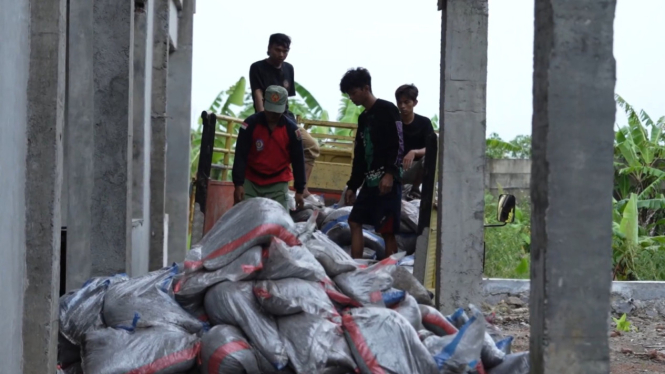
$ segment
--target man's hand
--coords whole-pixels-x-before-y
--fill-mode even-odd
[[[410,150],[404,158],[403,161],[403,166],[404,170],[408,170],[412,165],[416,154],[415,150]]]
[[[349,206],[354,204],[356,199],[356,191],[355,191],[348,189],[347,188],[345,195],[345,202],[346,206]]]
[[[295,196],[296,210],[298,210],[303,209],[304,205],[304,201],[303,194],[301,193],[296,193]]]
[[[393,182],[393,175],[388,173],[386,173],[381,179],[379,185],[380,195],[384,195],[388,193],[392,190]]]
[[[244,187],[242,186],[236,186],[234,192],[234,205],[235,205],[243,201],[244,199],[245,194]]]

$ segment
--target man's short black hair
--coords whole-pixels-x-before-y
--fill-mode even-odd
[[[340,85],[340,89],[343,94],[346,94],[353,89],[356,88],[362,89],[365,86],[369,86],[370,91],[371,93],[371,76],[368,70],[359,66],[358,68],[354,69],[349,69],[345,74],[341,80]]]
[[[401,97],[405,97],[408,99],[415,101],[417,100],[418,94],[419,92],[416,86],[412,84],[406,84],[397,88],[395,95],[396,100],[399,101]]]
[[[281,46],[288,49],[290,48],[291,41],[290,37],[282,33],[275,33],[270,36],[269,41],[269,47],[273,45],[276,45]]]

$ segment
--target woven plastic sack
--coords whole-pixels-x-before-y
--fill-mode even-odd
[[[56,372],[58,374],[84,374],[83,369],[81,365],[81,362],[77,362],[66,366],[58,366],[58,368]]]
[[[328,372],[333,372],[333,369],[337,369],[337,372],[345,373],[356,373],[357,366],[353,357],[347,341],[344,334],[343,330],[336,329],[332,345],[329,351],[326,366],[329,369]]]
[[[263,268],[263,250],[261,246],[257,246],[249,249],[229,264],[217,270],[212,271],[208,271],[201,269],[191,272],[179,274],[174,283],[173,287],[173,291],[175,295],[175,300],[188,311],[195,310],[197,306],[202,305],[205,292],[208,288],[218,283],[225,281],[233,281],[250,280],[255,278],[257,272]]]
[[[393,310],[382,308],[356,308],[344,313],[343,322],[346,336],[353,355],[361,373],[401,373],[434,374],[438,372],[438,368],[432,356],[421,342],[416,332],[406,319]]]
[[[490,369],[502,363],[505,356],[505,354],[501,349],[497,348],[496,344],[487,331],[483,334],[483,342],[481,354],[481,359],[484,367]],[[461,326],[466,324],[469,320],[469,318],[466,314],[463,309],[460,308],[448,318],[457,326]],[[482,316],[482,322],[486,327],[487,323],[481,311],[473,305],[469,305],[473,315]]]
[[[234,206],[223,215],[197,245],[201,248],[201,259],[191,258],[185,261],[185,267],[190,270],[195,270],[203,266],[209,270],[216,270],[227,265],[251,248],[260,245],[268,244],[273,237],[279,238],[289,245],[296,245],[300,244],[293,232],[294,223],[288,212],[278,203],[272,200],[264,198],[253,198],[244,201]]]
[[[112,277],[105,277],[93,278],[86,282],[81,289],[69,292],[59,298],[59,321],[60,333],[68,340],[72,343],[81,346],[85,333],[105,327],[101,317],[101,312],[103,305],[104,296],[110,285],[125,281],[129,278],[124,274],[120,274]]]
[[[406,318],[416,331],[422,330],[424,328],[422,324],[422,318],[419,306],[415,298],[407,293],[403,299],[396,305],[391,308]]]
[[[188,371],[193,368],[200,349],[200,342],[196,336],[174,327],[160,327],[156,328],[141,329],[131,332],[120,329],[108,328],[87,333],[83,347],[83,368],[85,373],[104,374],[125,374],[130,373],[153,374],[176,374]]]
[[[400,264],[404,263],[401,260],[393,273],[392,272],[393,282],[393,287],[407,292],[416,299],[419,305],[420,304],[432,306],[433,302],[428,291],[405,267]]]
[[[340,274],[356,270],[358,267],[357,263],[339,246],[326,235],[320,231],[316,231],[312,235],[310,239],[305,242],[305,247],[313,254],[316,259],[323,267],[326,273],[329,277],[333,278]]]
[[[418,235],[414,233],[403,233],[399,232],[401,233],[395,234],[398,248],[398,251],[403,251],[410,255],[415,253],[417,243]]]
[[[530,360],[529,351],[514,354],[510,354],[506,355],[502,363],[488,371],[488,374],[529,374],[530,370]]]
[[[217,325],[223,324],[232,325],[240,328],[253,346],[270,362],[273,367],[279,370],[285,367],[288,361],[285,345],[279,334],[276,323],[272,316],[262,311],[253,293],[254,282],[250,281],[225,282],[214,285],[205,295],[205,308],[212,324]]]
[[[348,218],[350,214],[353,207],[351,206],[343,206],[333,211],[328,214],[319,229],[325,234],[333,227],[337,224],[343,222],[348,222]]]
[[[80,346],[76,345],[72,343],[60,333],[58,335],[58,364],[64,368],[73,364],[80,362],[81,360]]]
[[[313,281],[321,281],[327,278],[324,268],[307,249],[301,246],[289,246],[284,242],[277,238],[273,238],[268,248],[263,251],[263,268],[257,275],[257,279],[264,280],[276,280],[290,278],[295,278]]]
[[[399,259],[403,258],[403,253],[392,256],[367,268],[341,274],[334,278],[335,283],[342,292],[364,306],[385,306],[381,292],[390,289],[393,283],[393,279],[391,275],[394,270]]]
[[[228,325],[218,325],[203,335],[201,345],[201,370],[202,374],[218,374],[235,373],[260,374],[259,368],[253,351],[249,344],[240,330],[235,327]]]
[[[481,373],[485,373],[480,361],[480,356],[483,344],[483,337],[485,334],[485,322],[483,314],[479,312],[473,315],[452,337],[448,336],[444,337],[431,337],[426,340],[425,345],[431,347],[434,345],[430,341],[444,342],[444,346],[434,357],[435,360],[441,374],[463,374],[472,368],[479,368]]]
[[[402,199],[401,211],[400,224],[400,233],[417,233],[419,217],[419,209],[412,204]]]
[[[151,272],[143,276],[111,285],[105,295],[102,313],[105,324],[110,327],[132,330],[136,328],[141,328],[159,326],[177,326],[193,333],[197,333],[206,325],[189,314],[169,295],[173,279],[178,270],[176,265],[159,270]]]
[[[298,210],[294,210],[290,212],[291,218],[292,218],[294,222],[298,223],[299,222],[304,222],[311,218],[314,212],[314,208],[305,208]]]
[[[328,297],[338,309],[342,309],[346,307],[358,307],[362,306],[359,302],[344,294],[331,279],[327,279],[322,282],[326,293]]]
[[[419,305],[420,310],[422,318],[422,322],[424,327],[438,336],[443,336],[455,334],[458,330],[456,326],[454,325],[436,309],[430,306],[424,305]]]
[[[338,322],[341,322],[339,314],[330,300],[327,295],[323,284],[293,278],[274,281],[257,281],[254,286],[253,290],[257,300],[262,309],[273,316],[286,316],[303,312]]]
[[[326,207],[321,209],[320,208],[318,216],[316,220],[317,228],[321,228],[324,222],[327,218],[329,214],[335,211],[335,209],[331,207]]]
[[[305,313],[300,313],[277,318],[277,322],[280,335],[284,338],[290,365],[297,373],[317,373],[324,368],[327,362],[330,349],[333,343],[335,335],[335,331],[339,326],[316,315]]]
[[[496,347],[507,355],[512,353],[512,343],[514,339],[514,337],[510,336],[506,338],[497,342],[496,343]]]

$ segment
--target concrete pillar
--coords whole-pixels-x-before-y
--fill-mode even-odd
[[[470,302],[479,303],[481,295],[483,240],[485,147],[488,11],[488,0],[449,0],[439,3],[442,14],[442,44],[440,112],[442,134],[439,147],[438,234],[437,300],[439,308],[446,312],[451,312],[458,307],[466,307]]]
[[[612,0],[596,1],[537,0],[535,9],[534,72],[534,101],[532,139],[533,143],[531,188],[532,206],[531,273],[531,351],[532,373],[609,373],[608,322],[612,256],[612,236],[613,143],[615,68],[613,53],[613,25],[616,2]]]
[[[23,20],[30,24],[29,73],[27,84],[27,127],[26,136],[27,146],[25,174],[25,231],[26,277],[23,316],[23,373],[28,374],[54,373],[56,369],[60,264],[60,240],[61,230],[60,203],[63,159],[62,134],[65,110],[66,28],[67,4],[66,0],[52,1],[30,0],[30,20]],[[12,303],[13,299],[2,301]],[[8,344],[21,344],[16,341]]]
[[[64,168],[66,170],[62,196],[67,203],[63,204],[67,209],[63,209],[63,219],[67,218],[67,231],[66,286],[67,290],[79,288],[91,275],[91,237],[92,223],[91,200],[94,181],[93,157],[94,153],[94,87],[93,64],[93,3],[87,0],[69,0],[68,20],[67,63],[67,88]]]
[[[27,87],[30,63],[30,0],[17,0],[4,3],[0,16],[0,33],[3,37],[0,47],[0,119],[0,170],[2,174],[0,181],[0,235],[1,240],[0,251],[3,267],[0,273],[0,315],[2,319],[0,326],[0,334],[4,341],[0,346],[0,361],[4,370],[8,373],[23,373],[23,347],[22,340],[24,296],[26,273],[26,169],[28,96]]]
[[[178,33],[176,42],[177,48],[169,57],[168,82],[168,132],[167,143],[166,210],[169,216],[168,245],[168,263],[184,261],[187,248],[189,205],[190,168],[191,106],[192,74],[192,48],[194,3],[190,1],[184,1],[183,7],[179,12],[179,18]]]
[[[150,237],[150,164],[151,136],[150,121],[151,103],[153,38],[154,6],[154,0],[147,0],[143,2],[137,2],[134,23],[134,76],[133,127],[132,200],[133,227],[132,232],[132,276],[138,276],[148,272]]]
[[[127,271],[131,264],[131,199],[132,177],[131,168],[133,92],[133,38],[134,2],[127,2],[111,0],[96,0],[94,4],[93,18],[94,22],[94,57],[93,61],[94,83],[94,185],[92,203],[92,224],[91,243],[92,275],[106,275]]]
[[[151,123],[151,162],[150,185],[150,249],[149,270],[156,270],[164,266],[164,254],[166,237],[164,228],[165,222],[165,197],[166,165],[167,129],[167,90],[169,51],[169,12],[170,0],[154,0],[154,13],[153,58],[152,83]]]

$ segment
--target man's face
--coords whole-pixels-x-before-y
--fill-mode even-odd
[[[366,86],[361,89],[362,88],[354,88],[347,92],[348,95],[350,100],[356,105],[362,105],[366,102],[369,91],[369,88],[370,87]]]
[[[278,113],[267,111],[265,111],[266,118],[269,122],[274,123],[278,122],[283,114],[282,113]]]
[[[280,64],[284,62],[288,55],[290,49],[284,46],[276,44],[271,44],[268,49],[268,53],[270,60],[276,63]]]
[[[401,115],[405,116],[406,115],[411,115],[413,112],[414,108],[417,104],[418,102],[417,100],[413,100],[405,96],[401,96],[397,101],[397,105],[400,111]]]

